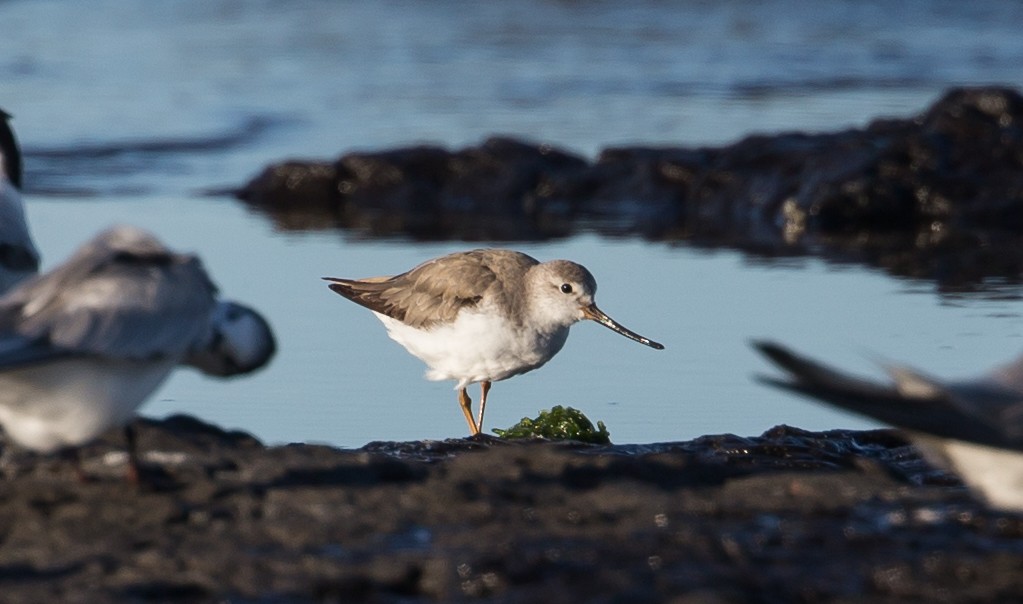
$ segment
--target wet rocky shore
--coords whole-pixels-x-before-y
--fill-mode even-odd
[[[113,433],[83,450],[84,468],[94,479],[81,483],[68,462],[0,445],[0,601],[6,602],[667,602],[682,604],[749,602],[1016,602],[1023,593],[1023,516],[990,510],[971,496],[955,476],[930,468],[894,430],[809,432],[781,425],[760,436],[711,435],[684,442],[620,445],[483,438],[366,445],[358,450],[307,444],[268,446],[251,436],[179,416],[135,422],[146,467],[141,485],[126,482],[122,435]],[[459,151],[429,146],[350,153],[325,161],[281,161],[233,193],[284,229],[341,229],[364,237],[528,241],[566,237],[582,231],[692,245],[732,247],[766,257],[816,255],[837,262],[865,263],[897,274],[931,279],[941,288],[960,289],[1021,280],[1023,256],[1023,96],[1011,88],[953,89],[915,116],[888,118],[842,132],[753,136],[724,147],[610,147],[591,160],[547,143],[497,137]]]
[[[780,426],[758,437],[708,436],[688,442],[602,446],[565,442],[455,439],[441,442],[371,443],[356,451],[306,444],[267,447],[247,434],[224,431],[187,416],[135,422],[147,467],[142,486],[125,482],[121,438],[115,433],[84,450],[84,466],[94,479],[81,484],[66,462],[5,448],[0,486],[0,580],[4,602],[350,602],[487,601],[510,602],[1013,602],[1023,590],[1023,517],[990,511],[971,498],[955,477],[930,469],[894,431],[812,433]]]
[[[749,137],[723,147],[618,147],[605,149],[591,160],[549,143],[497,137],[457,151],[430,145],[351,153],[323,161],[285,160],[269,166],[233,194],[286,229],[342,229],[368,237],[400,237],[418,240],[546,240],[589,230],[609,236],[639,236],[651,240],[737,248],[765,256],[818,255],[835,261],[865,263],[899,275],[931,279],[948,289],[973,288],[993,279],[1018,283],[1023,266],[1023,96],[1016,89],[991,87],[950,90],[917,115],[878,119],[862,128],[822,133],[789,133]]]

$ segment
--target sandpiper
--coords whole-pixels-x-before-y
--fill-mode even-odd
[[[1023,357],[977,379],[951,382],[931,377],[904,366],[885,366],[892,382],[887,384],[852,376],[802,356],[778,344],[770,342],[753,342],[754,346],[788,373],[787,379],[760,377],[760,381],[902,428],[927,460],[939,467],[955,472],[973,489],[995,507],[1018,511],[1023,510]]]
[[[564,346],[571,325],[583,319],[593,320],[620,334],[658,350],[664,346],[622,327],[595,305],[596,280],[585,267],[563,259],[541,263],[524,253],[497,249],[481,249],[438,257],[396,276],[356,280],[326,277],[331,290],[373,311],[384,324],[390,337],[428,365],[427,380],[457,380],[458,400],[472,435],[481,433],[487,396],[492,383],[544,366]],[[466,386],[477,381],[482,386],[478,419],[474,419]]]
[[[26,280],[0,298],[0,423],[12,441],[37,452],[73,451],[109,428],[128,423],[137,408],[178,365],[191,365],[210,375],[225,376],[246,373],[264,366],[276,349],[268,323],[255,311],[231,301],[222,301],[197,257],[173,252],[144,230],[125,226],[104,230],[53,271]],[[138,478],[133,434],[126,428],[129,448],[129,477]]]

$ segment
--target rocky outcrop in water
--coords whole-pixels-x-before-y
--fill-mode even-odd
[[[85,469],[98,477],[83,485],[62,461],[5,449],[0,495],[0,583],[4,602],[401,602],[482,600],[508,602],[658,602],[1011,601],[1023,591],[1023,522],[1019,517],[984,510],[953,477],[927,468],[908,445],[891,431],[811,433],[780,426],[759,437],[709,436],[688,442],[609,446],[538,441],[506,442],[487,437],[439,442],[373,443],[353,451],[313,445],[265,446],[246,434],[224,431],[186,417],[136,421],[150,486],[139,487],[124,482],[122,443],[116,434],[84,450]]]
[[[919,116],[903,119],[880,119],[863,128],[823,134],[790,133],[751,137],[720,148],[610,147],[592,161],[549,146],[497,137],[478,146],[454,151],[425,146],[377,152],[352,152],[332,162],[286,162],[269,167],[235,193],[239,198],[269,214],[284,228],[343,228],[368,236],[400,236],[414,239],[535,240],[563,237],[582,230],[715,246],[729,246],[770,255],[819,254],[836,260],[868,262],[902,275],[932,278],[949,287],[970,286],[992,277],[1019,281],[1023,268],[1023,97],[1011,88],[952,89]]]

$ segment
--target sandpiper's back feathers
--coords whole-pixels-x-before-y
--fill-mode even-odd
[[[533,266],[539,264],[537,260],[519,252],[488,249],[454,254],[429,260],[406,272],[392,277],[380,277],[358,280],[327,278],[333,291],[369,309],[417,328],[428,328],[437,324],[453,322],[462,309],[477,307],[486,295],[499,305],[511,302],[514,292],[508,291],[505,284],[512,279],[519,280]]]

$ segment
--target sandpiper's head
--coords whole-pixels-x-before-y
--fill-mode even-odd
[[[535,266],[533,301],[535,312],[540,313],[552,323],[567,326],[584,319],[593,320],[624,336],[656,349],[664,349],[662,345],[627,329],[616,322],[597,307],[594,298],[597,287],[594,277],[585,267],[567,260],[554,260]]]

